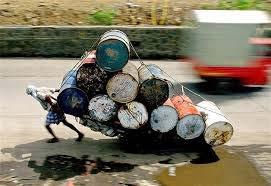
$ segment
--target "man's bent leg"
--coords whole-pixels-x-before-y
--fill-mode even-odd
[[[52,139],[48,140],[48,143],[54,143],[60,141],[58,139],[54,133],[50,126],[50,124],[46,124],[46,126],[45,126],[47,130],[53,137]]]
[[[75,140],[77,141],[81,141],[84,136],[84,134],[82,133],[75,127],[65,119],[61,122],[63,122],[63,124],[76,132],[77,132],[78,136],[79,137]]]

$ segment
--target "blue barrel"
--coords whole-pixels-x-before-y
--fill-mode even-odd
[[[77,71],[73,70],[70,70],[64,77],[61,86],[60,92],[57,98],[57,101],[60,107],[63,111],[64,113],[79,117],[83,115],[88,109],[88,102],[89,104],[88,98],[85,92],[82,90],[76,87],[76,79]]]
[[[104,33],[99,42],[96,51],[96,56],[97,64],[103,69],[110,72],[115,72],[121,70],[127,63],[129,59],[130,51],[129,40],[126,34],[118,30],[111,30],[105,33]]]

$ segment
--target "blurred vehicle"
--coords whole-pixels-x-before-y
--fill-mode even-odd
[[[194,15],[199,26],[191,32],[191,44],[189,47],[189,56],[196,72],[200,77],[213,85],[217,88],[233,88],[232,85],[266,85],[268,82],[268,67],[271,63],[271,38],[264,38],[263,32],[265,27],[270,23],[270,18],[266,12],[262,11],[217,10],[216,10],[194,10]]]

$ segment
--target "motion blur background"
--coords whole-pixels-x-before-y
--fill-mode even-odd
[[[229,84],[258,85],[268,85],[268,66],[270,66],[270,39],[250,42],[252,38],[271,38],[270,18],[263,18],[252,13],[248,18],[237,15],[229,17],[232,13],[220,14],[222,22],[218,23],[214,20],[217,16],[212,14],[204,16],[210,18],[210,24],[200,24],[200,19],[192,12],[197,9],[206,10],[250,10],[265,11],[267,17],[271,14],[271,0],[197,0],[186,1],[170,0],[81,0],[77,1],[69,0],[0,0],[0,57],[79,57],[106,31],[113,29],[120,29],[126,33],[142,59],[172,59],[182,61],[192,61],[194,69],[199,76],[216,87],[220,81],[223,88]],[[131,58],[137,58],[133,53]]]

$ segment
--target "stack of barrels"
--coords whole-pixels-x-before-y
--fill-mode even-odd
[[[139,67],[129,61],[130,53],[130,42],[126,34],[118,30],[110,30],[102,35],[95,50],[87,52],[79,67],[70,71],[64,76],[58,98],[58,103],[65,113],[75,116],[80,118],[80,123],[85,126],[111,137],[118,136],[122,138],[132,138],[137,141],[157,143],[162,143],[169,140],[179,143],[186,143],[190,141],[200,141],[213,146],[221,145],[229,141],[233,134],[233,127],[220,110],[213,102],[205,101],[195,104],[192,101],[186,94],[176,95],[169,95],[173,85],[166,74],[158,65],[141,63]]]

